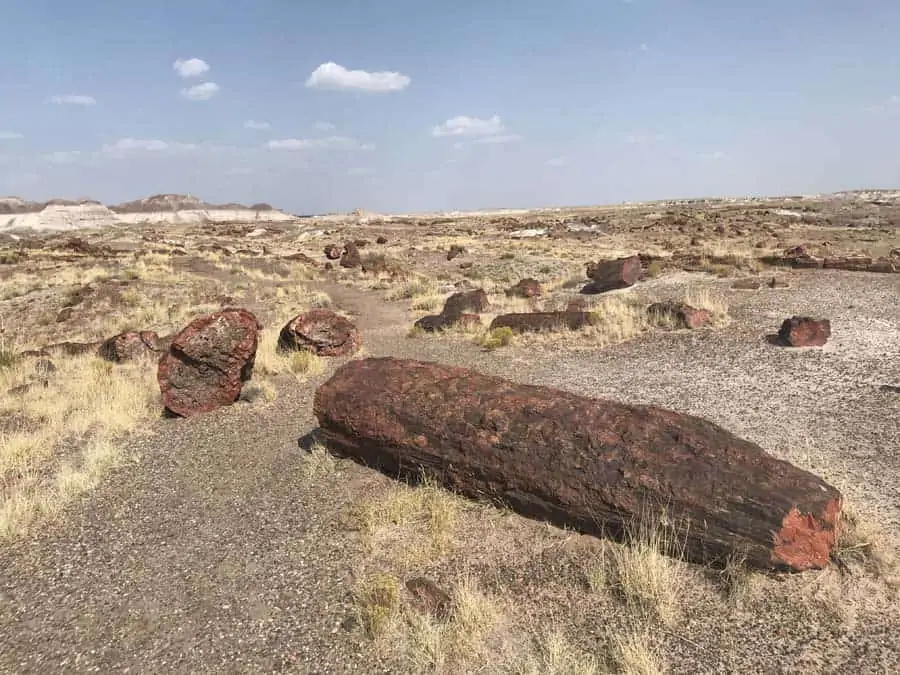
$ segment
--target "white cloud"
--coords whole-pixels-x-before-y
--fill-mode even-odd
[[[182,96],[190,100],[197,101],[207,100],[213,97],[220,89],[219,85],[213,82],[204,82],[187,89],[182,89],[181,92]]]
[[[19,140],[25,137],[21,134],[16,132],[8,131],[0,131],[0,141],[15,140]]]
[[[395,71],[382,71],[372,72],[361,70],[349,70],[340,65],[333,62],[328,62],[320,65],[311,73],[305,84],[308,88],[313,88],[337,90],[351,90],[380,93],[400,91],[406,88],[412,80],[407,76]]]
[[[41,159],[49,163],[56,164],[71,164],[82,158],[82,152],[75,150],[73,151],[57,151],[48,153],[41,155]]]
[[[516,134],[507,134],[503,135],[498,135],[482,137],[472,140],[472,144],[504,144],[517,142],[522,140],[521,136]]]
[[[173,67],[181,78],[188,78],[200,76],[210,70],[209,64],[203,60],[198,58],[183,59],[179,58],[173,63]]]
[[[244,128],[253,130],[257,130],[261,131],[270,129],[270,124],[267,122],[256,121],[252,120],[249,120],[244,123]]]
[[[560,167],[565,166],[566,162],[565,158],[561,157],[555,157],[557,158],[552,158],[545,161],[544,164],[551,167]]]
[[[196,144],[191,144],[175,142],[171,142],[155,139],[138,139],[128,137],[117,140],[114,144],[104,144],[101,149],[103,153],[122,155],[126,153],[145,152],[156,153],[170,151],[189,151],[197,149]]]
[[[443,124],[433,127],[431,134],[436,137],[453,136],[486,136],[501,133],[505,128],[499,116],[495,115],[488,120],[462,115],[447,120]]]
[[[345,148],[350,149],[373,150],[376,146],[372,143],[361,143],[355,139],[342,136],[331,136],[324,138],[302,139],[292,139],[272,140],[267,143],[267,148],[275,150],[303,150],[325,148]]]
[[[96,100],[93,96],[85,95],[69,95],[56,95],[51,97],[50,102],[57,104],[63,104],[85,106],[96,105]]]
[[[329,131],[335,129],[335,125],[331,123],[323,121],[316,121],[313,126],[316,130],[323,131]]]

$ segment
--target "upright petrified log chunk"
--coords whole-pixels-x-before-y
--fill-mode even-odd
[[[831,334],[830,319],[817,319],[810,317],[794,316],[784,320],[779,330],[778,340],[783,346],[796,347],[803,347],[824,346]]]
[[[352,354],[358,351],[361,345],[361,337],[357,328],[351,321],[329,309],[323,308],[314,308],[293,318],[280,331],[277,347],[278,351],[309,351],[321,356],[342,356]]]
[[[586,264],[586,275],[592,281],[582,288],[582,293],[591,294],[596,294],[632,286],[639,280],[642,273],[641,260],[637,255],[610,261],[590,262]]]
[[[167,353],[160,359],[157,376],[165,409],[178,416],[189,416],[211,411],[216,408],[234,403],[239,396],[244,382],[251,378],[258,342],[258,333],[261,327],[255,315],[245,309],[231,308],[197,318],[173,338]]]
[[[441,315],[451,323],[457,321],[462,314],[467,312],[476,313],[484,312],[491,306],[487,295],[484,290],[479,288],[469,291],[465,291],[454,293],[446,299]]]
[[[113,336],[104,341],[99,347],[98,352],[99,356],[107,361],[118,362],[132,361],[140,358],[153,357],[159,357],[166,348],[155,331],[130,331]]]
[[[667,511],[665,521],[679,528],[667,533],[684,544],[685,556],[692,561],[720,563],[733,554],[743,555],[754,568],[800,570],[825,567],[833,548],[842,506],[841,493],[818,477],[770,455],[759,447],[705,420],[656,407],[627,405],[607,400],[590,399],[552,388],[522,385],[462,368],[395,358],[369,358],[345,364],[315,392],[314,411],[320,424],[319,437],[336,453],[378,466],[391,475],[416,475],[422,468],[435,474],[446,486],[470,497],[488,497],[504,502],[522,514],[597,535],[621,536],[633,520]]]

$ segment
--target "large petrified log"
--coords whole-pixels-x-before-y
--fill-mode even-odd
[[[662,521],[678,528],[665,533],[681,543],[687,560],[719,564],[735,553],[757,568],[780,570],[818,569],[828,564],[840,519],[842,500],[838,491],[814,475],[769,455],[759,447],[705,420],[656,407],[627,405],[612,401],[587,398],[551,388],[518,384],[465,369],[412,360],[369,358],[342,365],[315,393],[314,410],[320,425],[316,435],[336,453],[379,467],[390,475],[413,476],[423,469],[437,476],[444,485],[468,497],[486,497],[503,502],[520,513],[588,533],[621,538],[642,516],[666,513]]]
[[[580,290],[585,294],[596,294],[632,286],[640,279],[642,272],[640,257],[636,255],[614,260],[587,263],[585,269],[586,275],[591,281]]]

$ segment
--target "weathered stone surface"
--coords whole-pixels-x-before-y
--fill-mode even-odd
[[[380,245],[388,244],[388,240],[385,236],[381,235],[376,238],[376,243]]]
[[[159,357],[165,349],[155,331],[130,331],[110,337],[101,344],[98,350],[99,357],[112,362],[122,362],[145,358]]]
[[[584,286],[581,292],[587,294],[596,294],[632,286],[640,279],[642,272],[641,261],[638,255],[615,260],[586,263],[586,275],[592,281]]]
[[[464,247],[453,244],[448,251],[446,258],[448,261],[452,260],[460,255],[465,254],[466,250]]]
[[[505,290],[505,294],[510,297],[531,298],[540,297],[542,293],[542,289],[539,281],[532,278],[526,278],[521,280],[511,287]]]
[[[695,308],[685,303],[668,301],[651,304],[648,308],[649,315],[661,323],[669,324],[674,328],[698,329],[710,323],[710,313],[705,310]]]
[[[336,260],[340,258],[342,253],[341,247],[335,244],[332,244],[325,246],[324,251],[326,257],[330,260]]]
[[[328,309],[322,308],[315,308],[295,317],[284,326],[280,332],[277,346],[280,351],[310,351],[320,356],[342,356],[356,353],[361,345],[361,336],[355,325],[346,318]]]
[[[340,259],[340,266],[346,268],[353,268],[360,267],[362,264],[361,256],[357,246],[354,242],[346,242],[343,253]]]
[[[784,320],[778,332],[778,340],[783,346],[798,347],[824,346],[831,334],[830,320],[826,319],[817,319],[810,317],[794,316]]]
[[[732,283],[731,287],[740,290],[758,290],[762,284],[761,280],[757,278],[748,278],[750,277],[736,280]]]
[[[197,318],[174,337],[168,351],[160,359],[157,376],[166,410],[175,415],[186,416],[201,414],[232,403],[239,397],[244,382],[250,379],[256,355],[260,325],[255,315],[245,309],[227,309]]]
[[[429,315],[422,317],[414,322],[414,327],[427,332],[436,332],[444,330],[450,327],[453,324],[448,319],[441,314],[436,315]]]
[[[432,616],[440,620],[448,619],[452,610],[452,600],[449,594],[444,591],[428,578],[422,577],[417,577],[408,580],[405,585],[413,600],[412,604],[420,613]]]
[[[474,313],[486,312],[490,307],[490,303],[487,295],[484,290],[479,288],[474,290],[457,292],[448,297],[445,302],[442,312],[443,316],[452,322],[456,321],[460,315],[467,312]]]
[[[471,498],[492,498],[525,515],[593,535],[621,537],[633,520],[666,512],[663,521],[677,528],[664,534],[683,547],[685,557],[699,563],[724,563],[731,555],[742,555],[750,567],[780,570],[801,570],[826,567],[834,546],[843,501],[838,490],[814,475],[766,453],[763,449],[705,420],[653,406],[627,405],[609,400],[591,399],[547,387],[523,385],[466,369],[402,359],[370,358],[344,364],[315,392],[314,411],[320,426],[315,435],[333,452],[379,468],[389,475],[415,478],[423,468],[447,487]]]
[[[577,311],[552,311],[548,312],[512,313],[499,315],[493,319],[489,328],[492,330],[496,328],[508,327],[519,333],[530,332],[569,330],[577,330],[591,324],[591,316],[589,312]]]

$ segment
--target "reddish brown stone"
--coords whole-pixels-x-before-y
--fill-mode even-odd
[[[447,318],[439,314],[437,315],[427,315],[415,321],[414,326],[416,328],[428,332],[436,332],[445,330],[453,324]]]
[[[130,331],[110,337],[101,344],[98,351],[99,357],[112,362],[122,362],[135,360],[143,358],[159,357],[164,350],[156,331]]]
[[[324,251],[326,257],[330,260],[336,260],[341,257],[342,251],[339,246],[334,244],[329,245],[325,246]]]
[[[670,302],[652,303],[648,308],[648,313],[656,319],[666,323],[671,323],[674,328],[698,329],[710,323],[710,315],[708,311],[695,308],[683,302]]]
[[[636,255],[615,260],[586,263],[586,275],[592,281],[584,287],[581,292],[587,294],[596,294],[632,286],[640,279],[642,272],[640,257]]]
[[[830,321],[826,319],[816,319],[809,317],[794,316],[784,320],[779,330],[778,337],[780,343],[785,346],[796,347],[803,347],[824,346],[831,334]]]
[[[443,316],[454,322],[458,319],[460,315],[466,312],[475,313],[486,312],[490,307],[490,303],[486,292],[482,289],[473,289],[475,290],[458,292],[453,294],[446,299],[442,312]]]
[[[352,242],[347,242],[340,260],[340,266],[346,268],[353,268],[360,267],[362,264],[361,256],[356,244]]]
[[[307,265],[317,267],[319,263],[307,255],[301,252],[298,252],[293,254],[287,255],[282,258],[285,260],[295,262],[301,262]]]
[[[261,327],[255,315],[244,309],[229,309],[197,318],[174,337],[168,351],[160,360],[157,375],[165,408],[173,415],[190,416],[207,412],[232,403],[239,397],[244,382],[251,378],[258,342],[258,333]]]
[[[446,257],[448,261],[452,260],[460,255],[465,254],[467,250],[463,247],[458,245],[451,245]]]
[[[762,284],[761,279],[749,277],[736,280],[732,283],[731,287],[740,290],[758,290]]]
[[[532,278],[521,279],[517,284],[505,290],[505,294],[510,297],[530,298],[539,297],[542,293],[542,289],[539,281]]]
[[[414,606],[419,612],[433,616],[440,620],[448,619],[452,610],[452,600],[450,595],[437,586],[432,580],[422,577],[418,577],[409,580],[405,583],[405,587],[412,597]]]
[[[871,257],[865,256],[831,256],[824,259],[823,264],[823,268],[828,269],[836,269],[850,271],[869,271],[873,261]]]
[[[653,513],[653,521],[672,524],[664,536],[678,543],[688,561],[721,564],[739,554],[751,568],[795,571],[826,567],[835,543],[842,503],[839,491],[816,476],[766,453],[763,449],[703,419],[652,406],[628,405],[608,400],[587,398],[553,388],[524,385],[462,368],[395,358],[368,358],[343,364],[315,393],[314,411],[320,426],[316,435],[332,452],[377,467],[389,475],[416,479],[424,466],[446,487],[470,498],[493,498],[523,515],[598,536],[623,537],[634,521]]]
[[[320,356],[342,356],[356,353],[361,345],[361,338],[358,330],[352,322],[331,310],[323,308],[315,308],[292,319],[281,330],[278,341],[278,349],[282,351],[310,351]]]
[[[500,315],[494,318],[490,325],[490,329],[508,327],[519,333],[567,330],[577,330],[591,324],[591,316],[589,312],[557,311],[549,312],[511,313]]]

